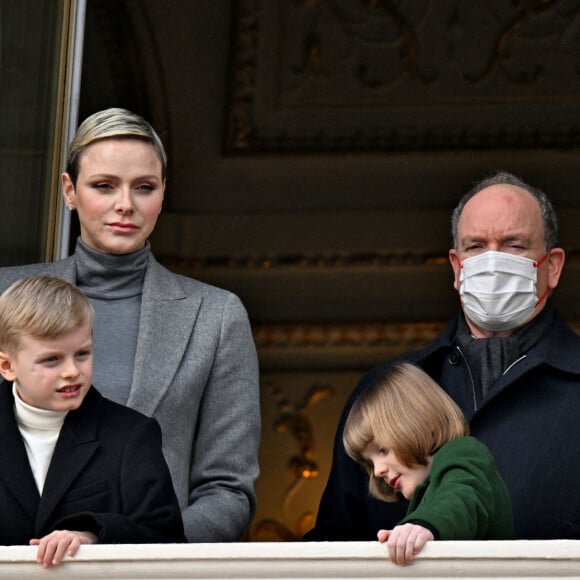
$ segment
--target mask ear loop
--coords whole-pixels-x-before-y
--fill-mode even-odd
[[[536,303],[534,308],[538,308],[536,307],[543,302],[547,297],[548,295],[549,289],[547,288],[544,294],[540,297]]]
[[[536,269],[537,268],[545,262],[548,258],[551,252],[547,252],[538,262],[534,262],[533,265]],[[544,294],[540,297],[536,303],[535,308],[544,301],[547,297],[549,292],[549,288],[546,288],[546,290]]]
[[[550,252],[547,252],[538,262],[534,262],[533,265],[536,269],[546,261],[550,254]]]

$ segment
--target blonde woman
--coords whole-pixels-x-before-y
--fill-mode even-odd
[[[81,124],[69,148],[67,170],[60,179],[67,209],[77,212],[81,228],[74,254],[61,261],[0,269],[0,293],[16,280],[30,275],[47,274],[65,279],[85,292],[95,309],[93,384],[104,396],[155,418],[161,426],[164,452],[182,512],[187,539],[191,542],[225,542],[239,539],[252,519],[256,504],[254,485],[258,472],[258,448],[261,428],[260,423],[258,361],[247,313],[239,298],[232,293],[165,269],[153,256],[148,239],[154,229],[163,205],[167,159],[161,140],[150,124],[138,115],[124,109],[114,108],[94,113]]]
[[[409,564],[427,541],[435,539],[447,540],[508,539],[515,536],[509,493],[496,468],[494,459],[487,447],[468,434],[469,429],[461,411],[446,393],[420,368],[409,363],[400,363],[389,368],[354,402],[345,424],[343,442],[348,455],[363,466],[369,474],[369,490],[372,495],[386,502],[396,501],[402,496],[410,502],[406,516],[391,530],[378,530],[378,541],[387,543],[390,559],[397,564]]]

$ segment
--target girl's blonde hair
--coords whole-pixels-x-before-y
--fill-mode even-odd
[[[379,446],[393,451],[400,462],[409,467],[416,465],[426,465],[428,457],[436,453],[443,444],[452,439],[469,434],[469,428],[462,412],[456,404],[428,374],[417,366],[409,363],[401,363],[392,366],[383,373],[356,399],[348,415],[343,432],[343,441],[346,452],[351,458],[364,466],[370,477],[369,484],[370,493],[381,500],[393,502],[398,499],[397,493],[382,477],[375,477],[373,466],[363,457],[363,453],[373,439]]]
[[[86,324],[92,328],[94,323],[94,309],[85,295],[75,286],[61,279],[45,275],[23,278],[15,282],[0,296],[0,350],[11,353],[18,351],[21,336],[26,335],[38,339],[50,339],[59,337]]]
[[[162,141],[151,125],[142,117],[130,111],[120,108],[110,108],[95,113],[84,120],[78,128],[74,138],[69,146],[66,170],[75,186],[78,178],[80,158],[85,150],[93,143],[107,138],[119,138],[140,139],[152,145],[162,164],[162,179],[166,178],[167,156]]]

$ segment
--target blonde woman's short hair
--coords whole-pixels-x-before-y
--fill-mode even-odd
[[[75,286],[61,279],[50,276],[40,275],[21,279],[12,284],[0,297],[0,350],[13,353],[19,349],[21,335],[25,335],[42,340],[56,338],[88,323],[92,329],[94,322],[94,309],[85,295]]]
[[[95,113],[84,120],[78,128],[75,136],[69,146],[66,170],[75,186],[78,178],[80,158],[85,150],[92,144],[103,139],[115,138],[140,139],[152,145],[162,164],[162,176],[165,180],[167,163],[167,156],[162,142],[159,136],[150,124],[142,117],[132,112],[122,108],[110,108]]]
[[[346,452],[354,460],[364,466],[369,476],[369,489],[372,495],[382,500],[392,502],[398,499],[397,493],[383,478],[375,477],[373,466],[363,457],[363,453],[373,439],[379,446],[392,450],[400,462],[410,467],[417,465],[426,465],[428,457],[436,453],[443,444],[452,439],[469,434],[469,427],[460,408],[430,376],[418,366],[408,363],[401,363],[392,366],[379,376],[355,401],[348,415],[343,432],[343,441]]]

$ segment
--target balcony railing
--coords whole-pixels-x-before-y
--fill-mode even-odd
[[[393,578],[527,578],[580,578],[580,541],[552,540],[540,541],[430,542],[411,565],[402,567],[390,563],[386,557],[386,547],[375,542],[182,544],[128,545],[98,545],[82,546],[76,556],[68,559],[58,568],[48,571],[35,562],[36,547],[26,546],[0,547],[0,579],[53,578],[96,579],[116,580],[127,579],[170,579],[174,578],[207,579],[323,579],[327,580]]]

